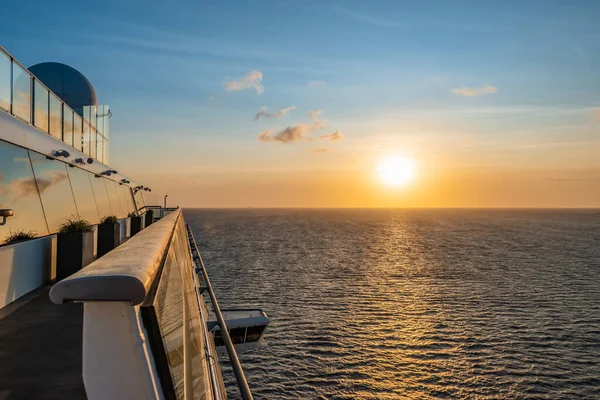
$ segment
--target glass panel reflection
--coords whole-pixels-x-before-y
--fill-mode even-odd
[[[49,229],[51,233],[58,231],[59,225],[63,223],[70,218],[77,219],[78,215],[69,179],[66,168],[66,164],[56,160],[50,160],[41,154],[29,151],[30,158],[32,163],[36,181],[41,198]]]
[[[83,130],[83,151],[86,155],[90,155],[89,145],[89,141],[90,129],[89,123],[84,117]]]
[[[6,219],[6,224],[0,227],[0,244],[4,243],[9,234],[20,230],[31,231],[39,236],[47,235],[48,231],[42,207],[27,150],[4,142],[0,140],[0,185],[0,209],[13,209],[14,215]]]
[[[90,178],[99,215],[101,219],[108,216],[113,215],[105,183],[104,184],[105,179],[101,177],[96,177],[92,175]]]
[[[63,106],[63,142],[69,145],[73,146],[73,112],[68,106]]]
[[[79,115],[75,114],[74,113],[73,134],[73,145],[76,149],[81,151],[82,149],[82,119]]]
[[[183,294],[181,284],[181,278],[175,255],[172,247],[171,247],[166,258],[153,305],[154,307],[163,343],[167,356],[172,379],[177,398],[182,399],[184,390],[184,367],[183,330]]]
[[[113,214],[119,218],[123,218],[126,214],[121,207],[121,203],[119,197],[119,187],[118,183],[108,179],[104,179],[110,202],[111,207]]]
[[[0,108],[10,112],[10,99],[11,77],[11,64],[10,57],[2,51],[0,49]]]
[[[103,160],[103,138],[102,136],[98,134],[97,136],[96,155],[96,159],[102,162]]]
[[[131,191],[129,187],[125,185],[120,186],[121,189],[120,196],[120,197],[122,201],[122,205],[123,205],[127,214],[128,214],[135,211],[135,208],[131,194]]]
[[[142,195],[140,190],[134,190],[134,195],[136,204],[138,209],[140,209],[144,208],[145,205],[143,200]]]
[[[89,142],[90,150],[89,155],[94,158],[96,158],[96,131],[94,127],[90,127],[90,135]]]
[[[100,217],[90,179],[96,179],[92,174],[82,169],[75,167],[67,169],[73,190],[75,201],[80,217],[88,221],[93,224],[98,224],[100,220]]]
[[[62,140],[62,104],[56,95],[50,93],[49,97],[50,115],[50,134],[57,139]]]
[[[34,120],[35,126],[47,133],[48,133],[48,123],[49,101],[48,90],[36,80],[34,82]]]
[[[27,71],[15,62],[13,62],[13,86],[12,90],[13,102],[12,114],[24,120],[29,123],[31,122],[31,77]]]

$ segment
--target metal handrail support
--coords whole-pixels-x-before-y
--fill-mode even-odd
[[[186,224],[187,231],[193,258],[196,266],[201,272],[209,294],[222,336],[229,358],[231,362],[241,395],[243,400],[252,400],[253,398],[244,373],[228,331],[226,324],[218,303],[198,249],[190,227]]]

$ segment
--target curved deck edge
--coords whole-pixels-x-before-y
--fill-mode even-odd
[[[182,211],[178,209],[142,231],[120,246],[76,273],[55,284],[50,291],[50,299],[56,304],[63,304],[70,301],[128,301],[134,305],[141,304],[148,293],[166,251],[176,223]]]

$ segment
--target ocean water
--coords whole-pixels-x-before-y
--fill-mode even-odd
[[[222,307],[261,307],[272,319],[262,346],[239,355],[256,399],[276,399],[529,398],[600,398],[600,213],[596,210],[512,210],[187,210],[183,212],[194,233]],[[228,374],[227,383],[235,399],[233,374]]]

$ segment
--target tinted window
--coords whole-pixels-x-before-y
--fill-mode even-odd
[[[72,146],[73,144],[73,111],[69,108],[67,106],[63,106],[63,141],[68,144]]]
[[[97,157],[96,152],[96,132],[95,128],[91,127],[90,129],[89,144],[89,150],[90,148],[89,155],[94,158],[96,158]]]
[[[104,181],[106,180],[101,177],[96,178],[93,174],[90,178],[100,218],[103,218],[108,216],[113,215],[109,199]]]
[[[135,208],[131,194],[131,190],[128,186],[124,185],[121,186],[121,198],[123,204],[124,204],[127,213],[134,212]]]
[[[102,136],[98,134],[96,138],[97,139],[96,148],[96,159],[102,162],[103,160],[103,152],[104,140]]]
[[[9,57],[5,53],[0,50],[0,108],[1,108],[9,112],[10,108],[10,98],[11,76],[11,62]]]
[[[82,149],[82,119],[79,115],[75,114],[74,113],[73,135],[73,145],[76,149],[81,151]]]
[[[119,218],[126,216],[126,213],[124,216],[124,211],[121,207],[121,202],[119,196],[119,185],[115,182],[108,179],[104,179],[110,202],[111,207],[113,214]]]
[[[134,195],[136,203],[138,209],[142,209],[145,206],[144,203],[141,192],[140,190],[134,190]]]
[[[90,155],[89,144],[90,127],[88,121],[84,120],[86,119],[84,117],[83,132],[83,141],[82,139],[83,145],[83,150],[82,150],[86,155]]]
[[[75,197],[75,201],[80,217],[88,221],[93,224],[99,223],[100,217],[96,203],[95,198],[90,179],[96,179],[92,174],[82,169],[75,167],[67,169]]]
[[[51,93],[50,93],[49,97],[50,113],[50,134],[57,139],[62,140],[62,104],[58,97]]]
[[[66,164],[56,160],[49,160],[45,156],[35,152],[29,151],[30,157],[32,162],[34,173],[47,221],[49,229],[51,233],[58,231],[60,225],[70,218],[77,219],[78,215],[73,196],[72,190],[66,168]]]
[[[6,219],[6,224],[0,227],[0,243],[3,243],[10,232],[15,232],[20,230],[31,231],[40,236],[47,235],[48,231],[28,154],[25,149],[0,141],[0,209],[12,209],[15,215]]]
[[[14,115],[28,122],[31,122],[31,78],[28,72],[16,63],[13,63],[13,115]]]
[[[49,103],[48,90],[36,80],[34,84],[34,125],[48,134],[48,121]]]

